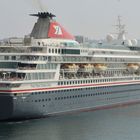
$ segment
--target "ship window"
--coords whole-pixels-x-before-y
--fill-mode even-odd
[[[52,53],[54,53],[54,49],[52,49]]]
[[[16,60],[16,56],[12,56],[12,60]]]
[[[60,50],[59,48],[58,51],[59,55],[61,51]]]
[[[51,53],[51,49],[49,49],[49,53]]]
[[[39,41],[38,43],[39,47],[41,43]]]
[[[80,50],[76,50],[68,49],[62,49],[62,54],[80,54]]]
[[[8,60],[9,58],[9,56],[5,56],[5,60]]]
[[[55,51],[56,54],[58,52],[56,48]]]

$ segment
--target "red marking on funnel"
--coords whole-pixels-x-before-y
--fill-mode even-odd
[[[53,38],[66,39],[75,40],[74,36],[67,32],[59,23],[55,22],[51,22],[50,25],[50,27],[48,35],[49,38]]]

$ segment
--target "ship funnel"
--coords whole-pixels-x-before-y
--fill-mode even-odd
[[[45,39],[50,38],[61,39],[65,39],[74,40],[75,39],[73,35],[72,35],[68,32],[57,22],[52,18],[57,17],[51,13],[47,12],[40,12],[37,14],[31,14],[31,16],[35,16],[39,18],[38,19],[37,23],[35,23],[34,27],[31,33],[31,37],[35,38],[36,39]]]
[[[38,17],[38,20],[35,24],[33,29],[31,33],[31,37],[35,38],[36,39],[43,39],[48,38],[49,27],[50,25],[50,20],[51,20],[56,16],[48,12],[40,12],[37,14],[31,14],[31,16],[34,16]]]

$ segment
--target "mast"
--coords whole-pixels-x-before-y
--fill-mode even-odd
[[[126,25],[124,24],[122,24],[121,16],[118,16],[117,23],[115,26],[116,26],[117,32],[116,34],[118,35],[117,39],[120,40],[126,40],[125,33],[126,35],[126,30],[125,29]]]

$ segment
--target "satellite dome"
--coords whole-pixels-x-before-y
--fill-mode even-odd
[[[137,46],[138,45],[138,41],[136,39],[132,39],[134,40],[131,40],[133,46]]]
[[[132,44],[131,40],[125,40],[124,43],[125,45],[132,46]]]
[[[114,36],[112,34],[108,34],[106,37],[107,42],[109,43],[113,41],[114,40]]]

